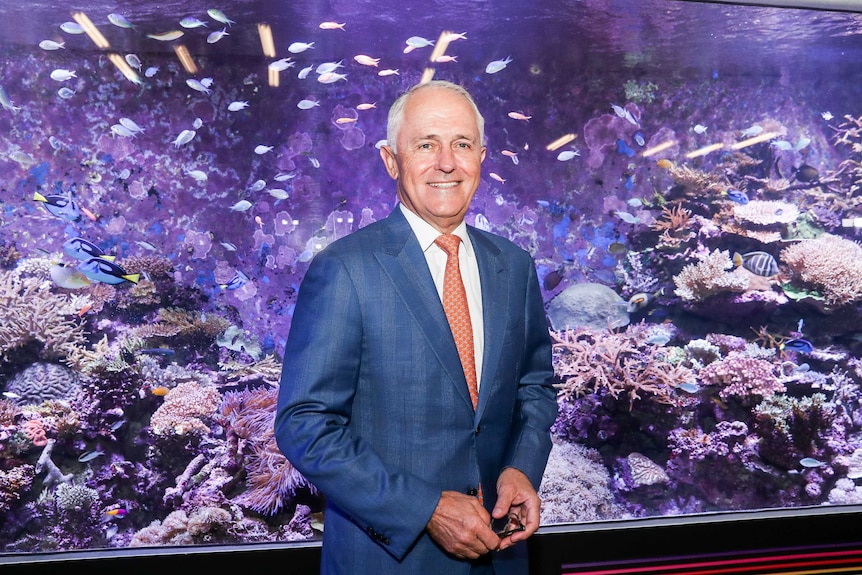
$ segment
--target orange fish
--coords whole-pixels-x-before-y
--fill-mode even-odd
[[[82,307],[77,313],[78,317],[82,317],[94,306],[91,304],[87,304]]]
[[[80,206],[80,211],[86,216],[93,221],[97,221],[98,217],[98,216],[88,209],[82,206]]]
[[[524,121],[526,121],[530,120],[532,116],[528,116],[523,114],[522,113],[513,111],[508,113],[508,116],[513,119]]]
[[[334,121],[338,124],[343,124],[352,123],[357,121],[357,118],[344,117],[340,117]]]
[[[165,396],[169,393],[170,389],[164,386],[157,386],[157,387],[151,389],[152,394],[156,396],[161,396],[161,397]]]
[[[665,169],[669,169],[673,167],[673,163],[670,160],[666,159],[659,159],[656,163],[656,165],[660,168]]]
[[[121,508],[115,508],[117,509],[112,509],[105,512],[106,514],[107,515],[120,517],[124,517],[129,512],[125,509]]]
[[[376,103],[362,103],[356,106],[357,111],[358,110],[368,110],[376,108]]]
[[[345,30],[344,26],[347,23],[339,23],[330,21],[326,21],[319,24],[319,28],[325,30],[329,30],[336,29]]]

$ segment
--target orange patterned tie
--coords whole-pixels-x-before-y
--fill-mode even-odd
[[[447,262],[444,276],[443,299],[444,310],[451,328],[462,365],[474,409],[478,402],[478,389],[476,371],[472,328],[466,294],[460,271],[458,251],[461,240],[458,236],[451,234],[445,234],[438,237],[434,242],[447,253]]]

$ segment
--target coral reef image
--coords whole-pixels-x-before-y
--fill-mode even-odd
[[[862,46],[862,14],[675,0],[583,0],[519,3],[295,1],[279,7],[234,0],[213,7],[195,2],[86,2],[81,7],[0,0],[0,476],[0,554],[131,547],[319,540],[325,525],[322,496],[278,451],[272,427],[286,341],[298,288],[310,260],[329,243],[387,215],[396,206],[395,189],[380,160],[389,106],[404,89],[429,78],[457,81],[473,94],[485,119],[487,154],[467,223],[510,239],[534,255],[546,303],[560,410],[552,431],[554,445],[540,490],[543,525],[862,503],[862,82]]]

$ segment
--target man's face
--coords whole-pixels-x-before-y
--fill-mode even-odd
[[[391,177],[397,181],[397,197],[402,204],[443,233],[451,232],[463,220],[480,182],[481,167],[486,151],[480,139],[476,117],[470,104],[463,96],[444,88],[425,88],[413,93],[406,102],[403,122],[397,141],[397,155],[387,146],[381,147],[381,156]]]

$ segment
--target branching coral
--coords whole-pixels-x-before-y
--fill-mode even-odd
[[[841,305],[862,300],[862,246],[851,240],[829,234],[825,234],[818,238],[799,242],[784,249],[780,254],[780,258],[790,269],[798,279],[822,293],[828,305]]]
[[[742,293],[749,287],[749,281],[747,277],[727,271],[734,267],[728,251],[713,250],[713,251],[701,257],[700,261],[695,264],[688,264],[673,279],[677,287],[675,293],[685,301],[694,302],[702,301],[710,297],[722,293],[733,292]]]
[[[12,503],[20,499],[22,495],[29,491],[36,473],[33,465],[21,465],[6,471],[0,469],[0,512],[5,512],[9,510]]]
[[[35,341],[43,344],[39,354],[45,359],[63,358],[71,354],[85,343],[83,325],[74,314],[78,311],[70,306],[71,296],[52,292],[50,283],[34,277],[23,277],[16,273],[0,270],[0,307],[3,311],[3,320],[0,324],[0,361],[6,358],[9,352]]]
[[[739,352],[732,352],[726,357],[711,363],[699,371],[698,376],[706,385],[715,385],[721,387],[719,393],[720,399],[727,400],[730,396],[739,398],[745,403],[751,403],[762,398],[769,397],[776,393],[786,391],[785,387],[775,374],[775,367],[771,362],[761,359],[755,358]]]
[[[692,195],[713,194],[719,194],[725,190],[728,186],[727,182],[721,177],[715,174],[694,169],[684,165],[675,165],[670,167],[669,172],[676,185],[682,187],[686,194]]]
[[[659,247],[664,247],[675,249],[693,237],[694,233],[691,229],[693,222],[691,218],[691,211],[678,204],[669,208],[664,205],[662,216],[652,224],[652,228],[661,233],[659,240]]]
[[[561,398],[568,399],[580,397],[590,393],[606,393],[616,399],[626,395],[630,411],[635,402],[647,398],[659,403],[673,405],[678,403],[675,389],[681,384],[694,381],[694,374],[688,368],[665,361],[665,352],[662,347],[645,344],[639,337],[640,324],[628,327],[624,333],[599,333],[589,330],[551,332],[554,343],[554,353],[557,376],[563,381],[558,386]]]

